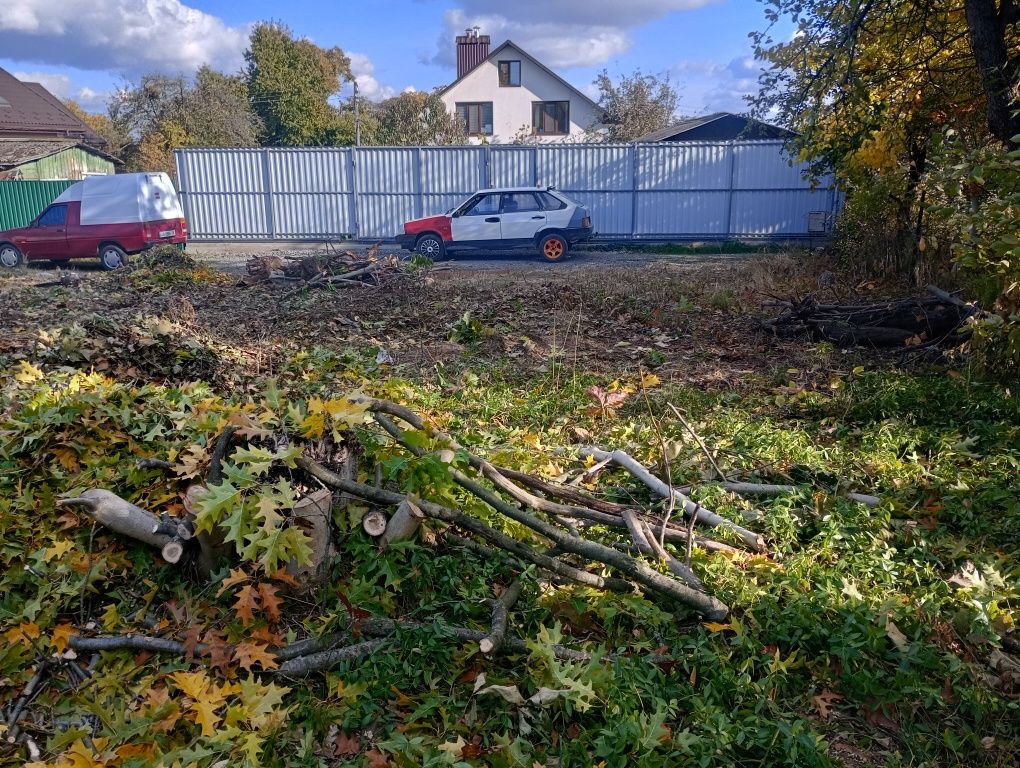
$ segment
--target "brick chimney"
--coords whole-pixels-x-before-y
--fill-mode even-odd
[[[485,59],[490,54],[490,37],[486,35],[479,35],[477,26],[466,30],[466,35],[456,36],[457,78],[458,80],[473,69]]]

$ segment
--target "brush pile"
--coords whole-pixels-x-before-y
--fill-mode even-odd
[[[310,287],[331,285],[337,287],[348,287],[353,286],[379,288],[400,279],[406,274],[403,261],[397,254],[379,255],[380,245],[376,244],[363,253],[331,249],[324,253],[284,259],[272,254],[252,257],[246,264],[246,276],[240,281],[240,285],[247,286],[273,282],[294,283],[294,288],[286,293],[285,297]]]
[[[952,346],[965,340],[969,333],[963,328],[968,319],[979,314],[978,308],[934,286],[927,286],[928,296],[868,304],[821,304],[811,295],[801,299],[775,300],[766,305],[781,308],[777,317],[760,323],[761,328],[782,338],[790,338],[806,335],[817,341],[828,341],[842,347],[863,346],[894,348],[932,346]]]

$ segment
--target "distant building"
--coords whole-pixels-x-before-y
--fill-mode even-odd
[[[42,180],[47,179],[79,180],[89,175],[113,174],[118,160],[107,152],[105,140],[95,133],[40,84],[22,82],[5,70],[0,69],[0,179]]]
[[[473,142],[507,143],[519,137],[541,142],[576,141],[596,122],[598,107],[591,99],[514,43],[508,40],[490,53],[490,37],[471,30],[456,38],[457,60],[457,79],[439,93],[449,111],[460,118]]]
[[[700,141],[758,140],[775,139],[783,140],[795,137],[797,133],[752,118],[727,112],[718,112],[709,115],[683,120],[667,128],[649,134],[638,139],[639,142],[677,142]]]

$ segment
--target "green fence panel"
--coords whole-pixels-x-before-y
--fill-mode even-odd
[[[24,226],[30,222],[54,199],[75,182],[74,181],[0,181],[0,231],[12,228]]]

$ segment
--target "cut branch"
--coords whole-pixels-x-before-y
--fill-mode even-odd
[[[685,515],[695,516],[696,520],[711,526],[723,527],[733,532],[756,552],[765,552],[764,542],[759,535],[728,520],[706,509],[653,475],[642,465],[622,450],[608,452],[595,447],[585,447],[580,450],[582,456],[591,455],[597,460],[611,458],[612,462],[628,471],[660,497],[667,499],[672,495],[681,506]]]
[[[523,587],[523,582],[518,578],[496,599],[492,601],[492,626],[488,635],[479,642],[481,652],[488,655],[496,652],[501,648],[505,638],[510,610],[520,597]]]

